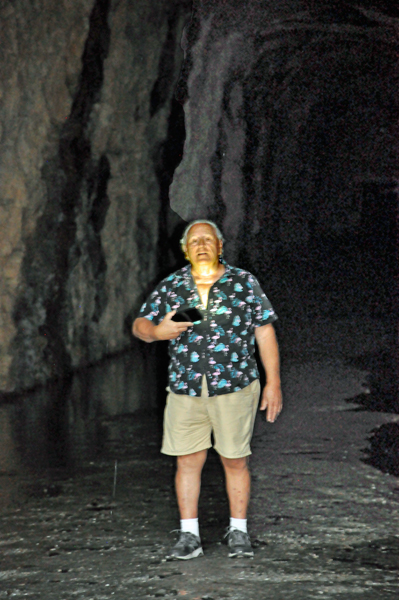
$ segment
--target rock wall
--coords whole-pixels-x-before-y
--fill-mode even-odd
[[[185,103],[186,139],[183,158],[175,173],[171,189],[171,207],[185,220],[207,215],[219,222],[227,237],[226,252],[229,259],[248,262],[248,255],[256,251],[258,263],[264,264],[273,258],[273,248],[299,247],[325,230],[340,233],[358,224],[365,187],[373,184],[385,186],[398,177],[397,126],[398,93],[397,62],[399,11],[391,4],[372,0],[344,1],[278,0],[274,2],[226,0],[222,3],[212,0],[194,1],[193,19],[185,37],[185,62],[178,92]]]
[[[132,343],[129,331],[129,317],[137,310],[150,282],[156,278],[159,269],[156,251],[160,229],[165,230],[165,211],[160,200],[159,164],[170,131],[169,116],[177,110],[173,95],[182,60],[180,42],[182,29],[191,12],[191,2],[172,0],[70,0],[30,2],[1,0],[0,5],[1,49],[0,138],[0,391],[11,392],[28,388],[127,347]],[[145,358],[141,347],[137,352],[137,368],[146,377]]]

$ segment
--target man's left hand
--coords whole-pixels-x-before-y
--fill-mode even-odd
[[[276,420],[280,413],[282,409],[282,394],[280,385],[276,385],[272,383],[268,383],[264,388],[262,393],[262,397],[260,406],[260,410],[267,410],[266,415],[266,420],[272,423]]]

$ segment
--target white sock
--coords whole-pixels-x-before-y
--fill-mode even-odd
[[[237,529],[243,532],[247,533],[247,519],[238,519],[230,517],[230,528]]]
[[[189,532],[199,537],[199,525],[198,518],[195,518],[191,519],[181,519],[180,523],[181,525],[181,531],[184,532]]]

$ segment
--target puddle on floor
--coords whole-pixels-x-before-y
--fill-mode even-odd
[[[145,395],[140,390],[136,357],[133,351],[113,357],[79,372],[67,379],[54,382],[30,392],[13,398],[0,404],[0,509],[13,502],[22,482],[29,494],[55,496],[61,492],[56,485],[51,483],[53,477],[58,480],[79,469],[82,458],[86,462],[99,457],[106,450],[111,449],[127,435],[126,430],[132,415],[145,411],[154,415],[153,422],[157,421],[155,378],[149,382]],[[35,479],[47,478],[48,482],[44,487],[41,483],[35,486]]]
[[[397,339],[398,326],[391,327],[391,343],[389,349],[379,353],[367,353],[352,360],[351,363],[362,367],[370,371],[364,393],[347,400],[347,404],[355,404],[359,406],[350,410],[357,411],[384,412],[390,414],[399,414],[399,353]],[[399,477],[399,423],[387,423],[373,430],[369,439],[370,445],[364,451],[366,457],[363,461],[384,472]]]
[[[369,438],[370,446],[364,450],[367,457],[363,461],[384,472],[399,477],[399,423],[386,423],[372,431],[372,436]]]

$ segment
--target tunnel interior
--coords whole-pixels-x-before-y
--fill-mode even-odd
[[[327,323],[378,322],[383,330],[384,348],[349,351],[343,359],[370,370],[369,394],[357,397],[359,407],[384,412],[399,412],[397,315],[398,311],[398,186],[391,167],[393,148],[387,149],[387,165],[358,176],[355,186],[348,178],[346,161],[361,162],[362,146],[350,147],[357,132],[368,137],[383,128],[382,140],[391,139],[398,77],[390,55],[392,44],[384,39],[375,55],[366,57],[367,69],[357,80],[347,81],[357,60],[349,45],[334,65],[333,77],[319,63],[315,52],[306,72],[277,52],[262,52],[251,73],[243,73],[240,65],[228,72],[223,91],[215,145],[208,152],[212,199],[204,214],[226,229],[236,206],[229,207],[224,185],[230,173],[225,156],[234,148],[226,123],[240,122],[245,131],[240,185],[244,191],[235,246],[237,264],[257,274],[280,318],[276,326],[281,344],[283,363],[300,355],[317,356],[327,350],[319,345]],[[11,314],[17,332],[14,338],[13,374],[34,391],[3,393],[1,407],[12,428],[11,445],[19,450],[4,472],[10,473],[21,468],[57,471],[75,469],[82,454],[101,455],[118,418],[131,414],[151,413],[160,434],[165,395],[167,355],[164,343],[147,357],[151,367],[141,368],[144,349],[130,338],[132,308],[115,311],[118,317],[123,313],[124,343],[109,353],[104,333],[96,338],[93,333],[107,313],[108,291],[106,283],[111,263],[105,249],[110,240],[103,237],[116,197],[123,192],[112,187],[117,177],[116,164],[125,149],[114,148],[112,134],[103,149],[93,135],[94,115],[101,101],[112,35],[109,25],[112,2],[97,0],[89,18],[89,31],[82,55],[82,70],[65,123],[58,127],[56,149],[40,170],[46,186],[46,201],[28,238],[21,271],[24,282]],[[193,49],[200,43],[200,10],[191,11],[191,2],[181,3],[185,11],[187,56],[179,54],[182,12],[173,1],[163,17],[166,25],[144,109],[138,101],[133,120],[140,121],[141,112],[148,113],[146,136],[155,138],[142,171],[152,170],[152,201],[147,187],[134,217],[134,236],[140,257],[138,273],[146,281],[133,284],[136,309],[156,281],[184,264],[178,240],[186,221],[170,207],[170,188],[177,170],[184,165],[187,115],[184,107],[192,99],[191,74],[197,67]],[[69,313],[68,276],[85,255],[93,287],[88,321],[79,329],[80,367],[72,365],[71,344],[66,343]],[[369,84],[369,73],[384,75],[385,95]],[[389,446],[394,466],[398,448],[386,441],[397,429],[384,430],[383,445]],[[307,343],[307,329],[320,322],[320,339]],[[332,8],[323,12],[323,22],[340,21],[342,15]],[[79,237],[78,219],[85,212],[84,245]],[[397,18],[391,4],[378,3],[386,16]],[[164,115],[163,133],[156,139],[154,123]],[[345,23],[359,25],[363,17],[345,14]],[[125,25],[123,36],[133,40],[136,31]],[[113,424],[104,430],[100,420],[105,413]],[[89,348],[102,343],[100,355],[90,355]],[[298,101],[310,88],[312,97],[302,104]],[[187,204],[193,196],[198,182],[194,177],[191,196],[187,192]],[[370,144],[362,160],[370,166]],[[269,95],[258,73],[266,74]],[[259,35],[255,41],[260,49],[266,40]],[[242,87],[242,96],[235,92],[237,81]],[[283,169],[293,159],[288,177]],[[128,83],[128,104],[134,95]],[[240,131],[238,125],[231,137],[236,140]],[[132,166],[121,166],[123,177]],[[233,102],[241,103],[236,115]],[[121,261],[133,265],[131,256]],[[328,51],[336,52],[330,39]],[[128,152],[136,151],[134,139]],[[142,388],[149,381],[151,393]],[[300,41],[306,47],[307,33]],[[109,236],[118,239],[119,230]]]

